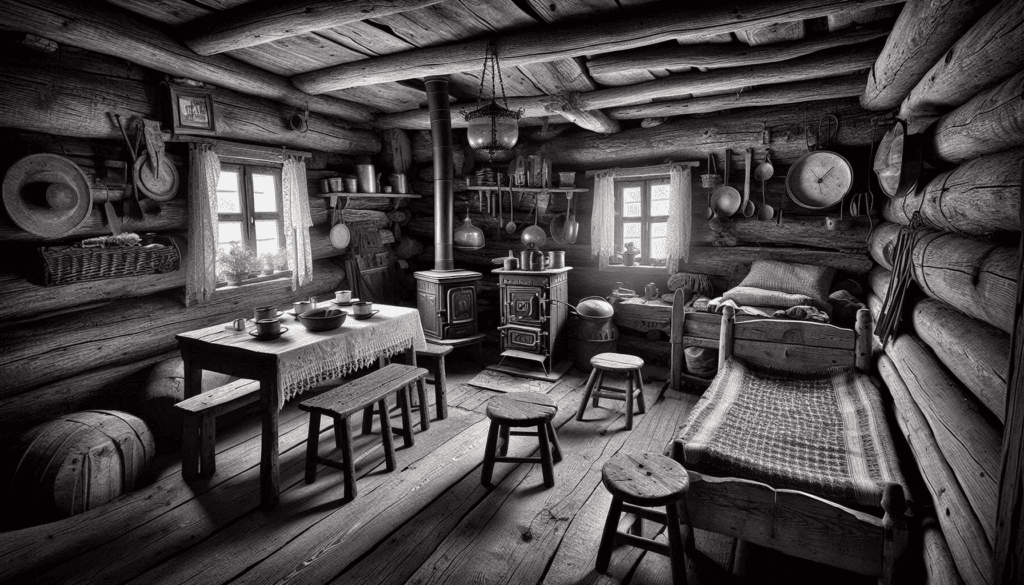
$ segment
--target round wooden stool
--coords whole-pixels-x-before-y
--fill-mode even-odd
[[[594,407],[599,407],[599,398],[606,398],[615,400],[626,401],[626,430],[631,430],[633,425],[633,399],[637,401],[637,413],[642,414],[646,412],[645,402],[643,395],[643,383],[641,369],[644,364],[643,359],[630,355],[615,353],[602,353],[593,357],[590,362],[593,368],[588,381],[582,401],[577,413],[576,420],[582,421],[588,401],[592,398]],[[606,372],[619,373],[625,373],[627,384],[625,391],[603,386],[604,376]]]
[[[490,486],[494,463],[499,462],[526,463],[541,463],[545,487],[554,487],[553,463],[561,461],[562,457],[560,446],[551,422],[557,411],[557,407],[552,399],[544,394],[532,392],[517,392],[494,397],[488,401],[486,411],[490,424],[483,463],[482,482],[484,486]],[[537,436],[539,440],[540,457],[507,457],[509,435]],[[511,431],[510,428],[536,427],[536,431]],[[497,444],[500,435],[502,445]]]
[[[656,454],[624,454],[620,453],[610,458],[602,468],[602,481],[613,498],[603,531],[596,562],[598,572],[603,573],[607,572],[612,550],[620,542],[669,557],[674,585],[686,584],[686,575],[683,536],[676,505],[684,499],[689,486],[688,474],[682,465],[668,457]],[[668,538],[668,545],[642,537],[642,519],[651,520],[665,525]],[[636,515],[637,519],[629,534],[617,531],[620,514],[625,511]],[[665,513],[650,508],[665,506]]]

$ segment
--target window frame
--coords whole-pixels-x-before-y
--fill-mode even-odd
[[[614,179],[615,212],[615,230],[614,241],[616,250],[622,250],[624,242],[624,232],[623,225],[627,220],[624,215],[624,203],[623,190],[629,187],[640,186],[641,190],[641,214],[639,218],[629,217],[631,223],[639,220],[641,228],[639,265],[643,267],[664,267],[668,258],[657,259],[652,262],[650,255],[650,247],[651,225],[657,223],[668,223],[669,214],[654,216],[650,215],[651,201],[651,188],[655,185],[669,185],[670,179],[667,174],[657,176]],[[622,266],[617,254],[613,261],[615,266]]]
[[[242,223],[242,236],[244,245],[255,253],[257,248],[255,228],[257,220],[273,220],[277,222],[278,240],[281,246],[285,246],[283,198],[282,187],[282,169],[278,167],[255,164],[247,164],[222,160],[220,172],[238,170],[241,184],[239,186],[241,209],[239,213],[222,213],[218,211],[218,224],[223,221],[233,221]],[[253,174],[264,174],[273,175],[276,195],[276,212],[255,212]],[[218,248],[221,243],[218,233]]]

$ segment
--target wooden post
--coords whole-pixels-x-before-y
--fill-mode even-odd
[[[719,346],[719,362],[718,367],[719,371],[723,370],[726,362],[733,352],[734,337],[735,333],[734,329],[735,323],[735,309],[730,306],[725,306],[722,313]]]
[[[1003,585],[1011,585],[1024,581],[1024,288],[1021,284],[1024,280],[1024,237],[1018,248],[1018,286],[1014,313],[1013,346],[1012,360],[1008,377],[1009,383],[1002,449],[997,534],[993,560],[994,582]]]
[[[855,332],[856,357],[855,362],[856,368],[865,373],[869,372],[870,366],[872,342],[872,319],[870,311],[866,309],[859,309],[856,315]]]
[[[677,391],[681,391],[681,373],[684,367],[684,351],[683,340],[685,317],[685,290],[679,287],[673,295],[670,329],[671,358],[670,356],[671,388]]]

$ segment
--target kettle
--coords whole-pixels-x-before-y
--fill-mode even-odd
[[[540,271],[544,269],[547,258],[541,251],[530,245],[527,249],[520,252],[520,260],[519,264],[521,270],[536,271]]]

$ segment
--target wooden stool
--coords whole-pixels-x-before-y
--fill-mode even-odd
[[[644,414],[646,410],[643,392],[643,383],[641,371],[644,362],[641,358],[630,355],[614,353],[602,353],[593,357],[590,362],[593,368],[587,383],[584,395],[575,420],[582,421],[588,401],[592,398],[594,407],[599,407],[599,398],[606,398],[626,402],[626,430],[631,430],[633,425],[633,399],[637,401],[637,414]],[[614,388],[603,386],[605,372],[626,373],[627,386],[625,392]]]
[[[361,378],[335,388],[299,404],[299,409],[310,412],[309,430],[307,444],[305,478],[306,483],[312,483],[316,480],[317,462],[340,469],[344,472],[345,499],[354,499],[357,493],[351,433],[347,419],[353,414],[361,411],[368,405],[378,404],[387,471],[395,470],[395,452],[393,444],[389,410],[386,403],[388,394],[399,392],[401,397],[404,388],[428,375],[425,369],[406,365],[392,364]],[[318,447],[321,414],[331,416],[335,422],[335,439],[337,448],[342,451],[342,462],[338,462],[319,456]],[[411,414],[406,401],[399,399],[403,405],[402,418],[406,430],[411,429]],[[412,446],[411,430],[405,435],[405,446]]]
[[[545,487],[554,487],[553,463],[562,461],[560,445],[551,422],[557,411],[557,407],[552,399],[544,394],[532,392],[520,392],[501,395],[488,400],[486,412],[490,423],[483,464],[482,481],[483,486],[490,487],[494,463],[499,462],[528,463],[541,463]],[[509,435],[537,436],[539,440],[540,457],[507,457]],[[537,431],[511,431],[510,428],[534,427]],[[502,443],[499,447],[497,443],[500,434]]]
[[[175,404],[175,408],[181,411],[183,416],[182,451],[182,470],[184,478],[209,477],[214,475],[216,467],[215,459],[216,451],[216,416],[259,401],[259,382],[242,379],[204,392]]]
[[[450,345],[446,345],[427,343],[426,350],[416,350],[417,361],[423,358],[430,358],[428,369],[432,377],[434,386],[437,417],[440,421],[448,417],[446,372],[445,365],[445,356],[452,352],[454,348]]]
[[[689,481],[688,474],[681,464],[670,458],[659,454],[624,454],[620,453],[610,458],[602,468],[602,481],[613,498],[603,531],[596,562],[597,571],[604,574],[608,568],[612,550],[620,542],[652,552],[668,556],[671,562],[672,580],[675,585],[686,584],[686,573],[684,551],[684,542],[677,505],[682,502],[688,489]],[[668,538],[668,545],[642,537],[642,519],[651,520],[665,525]],[[617,527],[622,511],[634,514],[637,518],[629,533],[618,532]],[[665,506],[665,513],[650,508]]]

